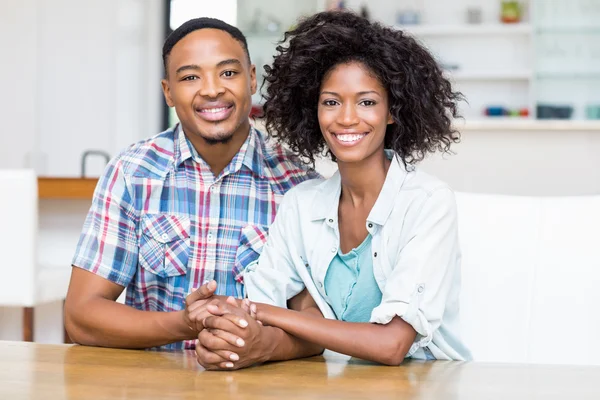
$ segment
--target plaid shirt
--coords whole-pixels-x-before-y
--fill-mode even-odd
[[[218,285],[217,294],[244,297],[242,273],[246,265],[258,258],[279,203],[284,193],[301,182],[319,175],[308,169],[295,157],[279,146],[266,143],[262,133],[253,128],[239,151],[226,168],[216,177],[186,138],[179,125],[154,137],[133,145],[111,161],[99,181],[83,229],[72,264],[127,288],[125,303],[140,310],[157,311],[175,311],[183,309],[186,295],[207,280],[215,279]],[[164,346],[160,349],[193,348],[193,340]]]

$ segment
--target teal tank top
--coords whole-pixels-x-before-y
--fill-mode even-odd
[[[371,250],[371,235],[369,234],[359,246],[345,254],[341,254],[341,248],[330,264],[325,277],[325,290],[328,302],[335,313],[338,320],[350,322],[369,322],[372,310],[381,303],[382,293],[374,277]]]

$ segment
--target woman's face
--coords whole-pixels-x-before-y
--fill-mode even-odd
[[[321,86],[318,108],[318,118],[321,131],[328,146],[339,162],[359,162],[375,155],[383,155],[385,133],[387,125],[394,122],[389,111],[387,92],[378,79],[363,64],[356,62],[338,65],[326,74]]]

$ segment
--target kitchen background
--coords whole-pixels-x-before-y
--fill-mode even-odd
[[[166,33],[188,19],[200,16],[214,16],[236,25],[247,35],[252,61],[259,66],[269,63],[282,32],[293,26],[298,17],[331,7],[344,7],[368,14],[371,18],[407,31],[428,46],[436,55],[450,77],[469,100],[461,107],[466,120],[456,122],[462,132],[462,142],[454,148],[457,154],[428,158],[421,167],[449,182],[458,191],[535,195],[575,195],[600,193],[600,0],[540,0],[520,1],[482,0],[351,0],[347,1],[309,0],[298,1],[256,0],[1,0],[0,5],[0,81],[6,95],[0,97],[1,140],[0,169],[33,168],[40,177],[81,177],[83,153],[92,150],[85,163],[86,176],[97,177],[104,167],[106,155],[112,157],[129,144],[155,134],[175,121],[164,104],[160,87],[162,72],[161,49]],[[90,199],[75,199],[56,194],[39,200],[39,225],[38,256],[43,262],[68,267]],[[36,341],[61,342],[60,303],[36,307]],[[20,338],[21,310],[0,306],[0,339]],[[323,160],[318,166],[326,175],[336,168]],[[253,99],[259,109],[260,94]]]

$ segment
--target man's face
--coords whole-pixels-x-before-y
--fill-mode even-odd
[[[168,77],[162,81],[162,85],[167,104],[175,109],[185,133],[193,143],[203,142],[208,144],[227,143],[235,136],[247,134],[249,129],[249,115],[251,108],[251,97],[256,91],[256,77],[255,66],[251,65],[241,43],[223,30],[206,28],[194,31],[183,38],[174,46],[168,58],[167,65]]]

